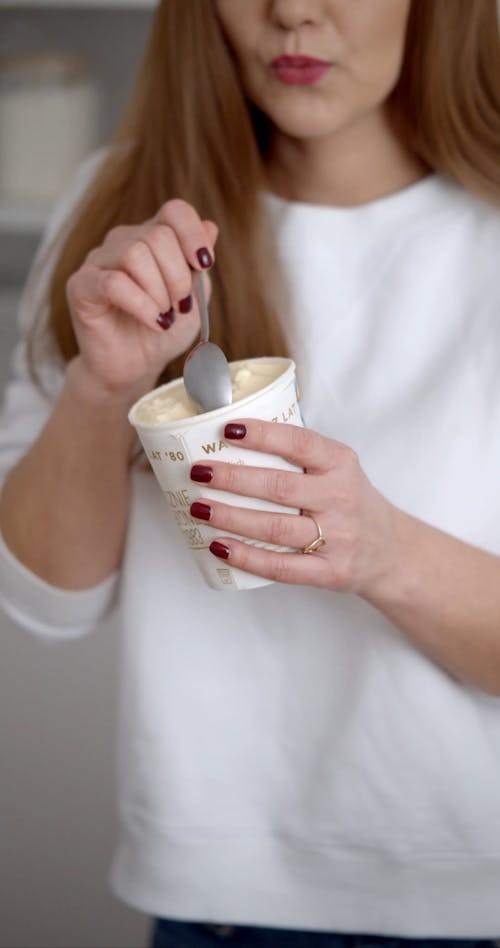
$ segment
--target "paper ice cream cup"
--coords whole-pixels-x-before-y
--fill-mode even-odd
[[[278,456],[245,449],[242,444],[224,440],[224,429],[227,422],[236,418],[247,417],[302,426],[294,362],[288,358],[267,357],[258,359],[243,360],[230,364],[233,384],[242,376],[258,377],[260,388],[224,407],[199,415],[186,396],[182,378],[157,388],[139,399],[129,412],[129,421],[136,430],[165,499],[208,587],[219,590],[245,590],[269,584],[270,580],[246,572],[223,563],[210,552],[209,546],[213,539],[222,535],[221,531],[191,517],[190,508],[192,502],[203,497],[246,508],[291,513],[300,511],[262,500],[238,495],[196,484],[189,478],[192,464],[212,460],[292,471],[302,470]],[[188,417],[168,418],[157,407],[165,398],[171,406],[179,400],[191,413]],[[266,549],[283,550],[287,549],[242,537],[246,542]]]

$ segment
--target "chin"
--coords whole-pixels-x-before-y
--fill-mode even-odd
[[[332,121],[332,116],[330,115],[327,121],[323,118],[316,117],[310,115],[299,118],[297,117],[287,117],[280,116],[279,120],[274,120],[274,124],[279,132],[289,137],[304,141],[314,139],[326,138],[334,135],[342,129],[347,122],[346,120]]]
[[[309,139],[325,137],[335,134],[348,124],[351,118],[348,109],[338,102],[313,101],[309,99],[305,101],[291,101],[282,100],[278,101],[257,104],[260,110],[265,113],[278,132],[296,139]]]

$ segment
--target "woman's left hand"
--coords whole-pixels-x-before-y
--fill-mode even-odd
[[[192,466],[191,479],[213,489],[270,501],[301,510],[302,515],[261,511],[206,500],[196,501],[190,509],[194,517],[208,522],[222,534],[211,545],[212,552],[233,566],[282,583],[305,584],[368,596],[395,565],[397,555],[396,548],[398,511],[374,487],[363,472],[356,453],[348,446],[307,429],[287,424],[265,422],[253,419],[245,419],[226,425],[224,440],[237,441],[242,447],[277,455],[304,469],[304,473],[219,462],[202,463]],[[294,552],[278,552],[264,549],[224,535],[225,531],[254,540],[292,548]],[[311,554],[302,552],[319,536],[315,521],[321,528],[326,543]]]

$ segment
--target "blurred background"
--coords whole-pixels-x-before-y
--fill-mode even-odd
[[[110,624],[83,640],[62,645],[41,644],[0,615],[0,948],[141,948],[146,944],[149,921],[114,900],[107,887],[107,872],[117,833],[114,785],[115,718],[118,656],[117,630]],[[7,379],[10,356],[17,335],[16,314],[19,295],[53,203],[84,156],[107,141],[121,113],[139,63],[155,0],[0,0],[0,399]]]

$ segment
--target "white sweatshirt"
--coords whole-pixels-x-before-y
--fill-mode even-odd
[[[0,588],[5,610],[34,633],[61,638],[80,634],[95,625],[116,599],[123,626],[123,679],[120,743],[120,807],[122,834],[111,872],[113,890],[125,901],[148,913],[182,919],[406,936],[493,937],[500,936],[500,700],[463,686],[418,651],[386,618],[357,597],[304,587],[272,585],[248,592],[224,593],[205,589],[152,475],[136,471],[127,547],[119,584],[115,576],[93,590],[70,594],[50,587],[17,563],[3,544],[0,559]],[[297,363],[305,418],[309,427],[352,445],[377,488],[402,509],[476,545],[500,555],[500,213],[441,178],[434,175],[393,196],[360,207],[337,209],[268,199],[291,283],[294,312],[287,315],[292,351]],[[30,381],[19,353],[15,380],[8,389],[0,441],[0,459],[5,471],[28,446],[51,409]],[[32,285],[25,299],[22,319],[29,323],[37,291]],[[54,398],[61,381],[61,368],[47,363]],[[50,263],[33,281],[43,288]],[[72,201],[61,207],[54,229]]]

